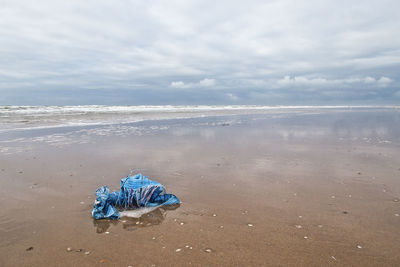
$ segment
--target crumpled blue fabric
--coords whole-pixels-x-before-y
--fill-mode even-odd
[[[151,180],[141,174],[137,174],[133,176],[128,176],[125,178],[121,179],[120,186],[120,191],[111,192],[107,186],[102,186],[95,191],[96,199],[92,212],[92,217],[95,219],[102,219],[106,218],[113,219],[118,219],[120,216],[119,212],[117,208],[126,209],[134,209],[142,207],[152,207],[169,205],[180,204],[180,200],[173,194],[166,194],[166,191],[163,185],[157,182]]]

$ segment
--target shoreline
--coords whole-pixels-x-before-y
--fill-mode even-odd
[[[364,106],[262,106],[10,106],[10,110],[4,106],[0,106],[0,125],[4,125],[0,133],[4,132],[24,130],[45,129],[68,127],[87,127],[137,123],[145,121],[152,121],[174,119],[192,119],[206,117],[252,115],[261,114],[292,113],[296,112],[301,113],[312,112],[318,110],[326,112],[331,111],[341,112],[362,111],[376,111],[380,110],[395,111],[400,109],[400,106]],[[38,125],[26,127],[27,124],[36,124]],[[47,119],[51,120],[47,124],[43,124]],[[13,128],[6,129],[14,124]],[[62,121],[68,120],[67,124]],[[104,118],[97,118],[102,115]],[[15,117],[14,121],[10,118]]]

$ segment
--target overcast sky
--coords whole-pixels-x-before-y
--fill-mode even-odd
[[[233,0],[169,1],[145,0],[138,1],[118,0],[109,1],[59,0],[0,0],[0,104],[196,104],[255,104],[278,105],[339,104],[400,104],[400,0],[365,0],[327,1],[321,0],[237,1]]]

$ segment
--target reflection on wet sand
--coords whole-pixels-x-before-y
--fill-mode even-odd
[[[93,224],[96,229],[96,233],[101,234],[107,232],[111,225],[116,226],[122,223],[123,229],[129,231],[133,231],[141,227],[148,227],[154,225],[159,225],[165,220],[166,216],[167,210],[173,210],[177,209],[180,205],[169,205],[171,206],[166,206],[158,208],[148,213],[144,214],[138,218],[126,217],[122,217],[118,220],[111,220],[107,219],[97,220],[93,219]]]

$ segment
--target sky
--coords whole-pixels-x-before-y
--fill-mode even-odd
[[[252,104],[257,105],[384,105],[400,104],[400,0],[334,0],[281,0],[275,1],[197,0],[130,0],[86,0],[39,0],[0,0],[0,105],[70,105],[93,104],[118,105],[206,104],[219,105]]]

